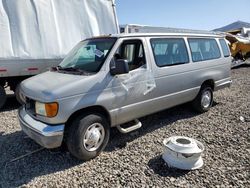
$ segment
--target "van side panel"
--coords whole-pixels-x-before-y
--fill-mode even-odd
[[[155,81],[156,85],[156,89],[151,92],[152,99],[130,105],[124,106],[123,110],[127,111],[129,115],[129,120],[162,110],[168,108],[193,100],[197,95],[199,91],[202,84],[207,80],[213,80],[215,84],[215,90],[219,84],[230,81],[230,58],[225,58],[221,55],[220,59],[216,59],[199,62],[193,62],[191,56],[189,49],[189,63],[180,65],[165,67],[158,67],[155,62],[152,50],[150,47],[150,60]],[[147,40],[148,46],[151,46],[149,40]],[[122,123],[126,120],[119,122]],[[186,37],[185,39],[187,44]]]
[[[199,91],[202,84],[207,80],[213,80],[215,87],[214,89],[216,90],[223,86],[230,86],[224,83],[230,83],[231,78],[230,77],[230,57],[224,58],[221,51],[221,57],[217,59],[207,60],[208,61],[193,62],[187,40],[187,37],[184,37],[188,52],[189,56],[189,63],[185,64],[177,65],[173,66],[159,67],[156,65],[155,60],[151,46],[149,37],[147,40],[147,46],[149,49],[149,56],[148,61],[151,65],[155,83],[156,84],[156,88],[150,92],[150,98],[146,100],[139,102],[123,106],[119,109],[112,110],[112,112],[117,111],[117,118],[116,123],[119,124],[124,123],[137,118],[165,109],[187,102],[192,101],[197,95]],[[120,114],[119,111],[124,112]]]

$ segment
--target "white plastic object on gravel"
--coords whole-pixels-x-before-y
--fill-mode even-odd
[[[172,167],[185,170],[193,170],[201,168],[203,165],[203,160],[201,156],[201,155],[204,150],[204,145],[200,142],[194,139],[188,137],[180,136],[174,136],[163,140],[164,148],[164,152],[162,156],[162,157],[169,167]]]

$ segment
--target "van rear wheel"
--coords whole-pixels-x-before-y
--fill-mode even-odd
[[[213,91],[211,87],[209,86],[202,86],[196,98],[193,100],[192,105],[195,111],[201,112],[202,113],[208,111],[211,106],[212,106],[213,102]]]
[[[66,140],[67,146],[71,154],[77,158],[86,161],[91,159],[94,158],[99,155],[101,151],[105,148],[108,142],[109,138],[110,130],[109,125],[106,119],[102,115],[98,114],[90,114],[88,115],[84,115],[77,118],[69,127]]]
[[[4,87],[2,86],[0,86],[0,109],[3,107],[7,99],[6,93]]]

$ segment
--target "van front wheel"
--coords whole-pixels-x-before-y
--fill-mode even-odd
[[[101,151],[105,148],[108,142],[109,138],[110,130],[109,125],[106,119],[102,115],[96,114],[88,114],[90,115],[86,115],[78,117],[70,126],[68,130],[67,137],[67,145],[69,150],[71,154],[81,160],[87,161],[99,155]]]
[[[202,86],[201,89],[198,94],[196,98],[193,100],[192,105],[194,109],[195,110],[202,113],[208,111],[211,106],[212,106],[213,102],[213,91],[211,87],[207,86]]]

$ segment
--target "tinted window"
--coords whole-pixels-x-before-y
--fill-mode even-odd
[[[188,55],[185,43],[183,39],[151,39],[151,44],[155,59],[156,64],[161,67],[164,66],[170,66],[180,64],[188,63],[189,61]]]
[[[214,59],[222,57],[221,56],[219,48],[215,39],[188,39],[189,44],[190,46],[192,57],[192,59],[194,62],[207,60]]]
[[[230,56],[230,54],[228,46],[224,39],[220,39],[219,41],[223,52],[224,57],[226,57]]]

